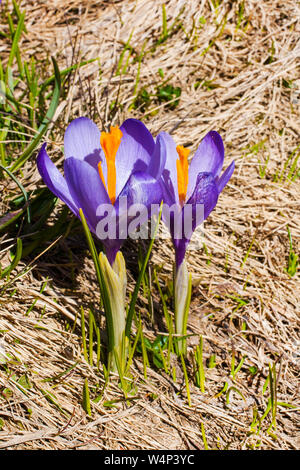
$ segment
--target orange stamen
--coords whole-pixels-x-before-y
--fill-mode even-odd
[[[185,201],[186,197],[187,190],[188,184],[188,157],[190,150],[180,145],[179,144],[176,148],[179,158],[176,162],[177,171],[177,175],[178,191],[180,204],[183,205]]]
[[[102,169],[101,162],[99,162],[98,167],[100,177],[106,188],[112,204],[114,204],[116,197],[116,171],[115,160],[116,156],[121,140],[122,135],[122,131],[117,127],[111,127],[110,131],[109,133],[103,132],[101,133],[100,142],[106,158],[107,170],[107,186],[105,183],[104,177]]]

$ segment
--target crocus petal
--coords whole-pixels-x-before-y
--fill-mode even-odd
[[[195,186],[199,173],[211,173],[215,178],[220,174],[224,160],[224,145],[221,137],[216,131],[210,131],[201,142],[189,166],[189,177],[187,193],[187,200],[191,196],[195,188]]]
[[[118,196],[124,187],[129,178],[132,173],[137,172],[146,171],[150,162],[151,156],[154,150],[155,143],[151,134],[143,123],[135,119],[128,119],[119,127],[123,134],[120,145],[117,152],[115,164],[117,177],[116,184],[116,195]],[[105,178],[106,176],[106,170],[104,162],[103,164],[103,172]]]
[[[53,193],[65,203],[71,210],[74,214],[78,216],[78,207],[74,199],[71,194],[66,181],[55,165],[49,157],[46,151],[46,142],[42,146],[37,158],[37,165],[39,172],[42,177],[44,182],[50,190]]]
[[[101,159],[100,146],[100,131],[95,123],[86,117],[81,117],[72,121],[67,128],[64,137],[64,146],[65,158],[67,159],[72,157],[80,160],[84,160],[97,169],[97,165]]]
[[[114,209],[116,214],[116,238],[103,241],[108,259],[111,264],[113,263],[116,255],[125,240],[129,235],[128,230],[133,223],[135,230],[142,225],[154,214],[158,212],[162,197],[162,190],[160,182],[153,178],[148,173],[138,172],[131,175],[117,199],[114,205]],[[151,211],[151,204],[157,204],[156,210]]]
[[[99,176],[98,171],[85,161],[70,157],[65,160],[64,171],[65,169],[65,177],[71,194],[78,208],[81,208],[84,214],[90,229],[95,233],[96,233],[97,222],[101,219],[97,214],[97,210],[101,204],[106,204],[110,207],[111,203],[106,190]]]
[[[157,137],[153,154],[152,154],[149,166],[147,172],[154,178],[158,180],[161,178],[163,170],[164,170],[166,162],[167,157],[166,146],[164,139],[163,139],[161,134],[157,136]]]
[[[164,195],[163,193],[164,203],[171,205],[175,203],[179,203],[178,189],[177,178],[177,171],[176,160],[178,160],[178,154],[176,148],[176,144],[172,137],[166,132],[161,132],[157,137],[157,144],[161,150],[162,154],[160,158],[162,163],[165,162],[163,171],[161,176],[164,187]]]
[[[176,253],[176,265],[179,266],[184,258],[186,249],[189,242],[196,227],[204,221],[215,207],[217,203],[219,192],[213,175],[209,173],[200,173],[198,176],[193,194],[184,206],[181,213],[182,219],[182,236],[176,238],[176,234],[172,234],[173,241]]]
[[[218,198],[218,189],[213,175],[204,171],[203,173],[198,174],[196,183],[194,191],[187,203],[188,204],[195,208],[197,204],[203,204],[204,212],[202,220],[196,225],[194,226],[194,230],[198,224],[203,222],[209,215],[216,205]],[[196,223],[195,215],[193,212],[193,219]]]
[[[235,166],[235,162],[233,161],[227,168],[223,173],[216,181],[216,182],[218,189],[219,195],[221,192],[227,184],[233,173]]]
[[[139,225],[141,225],[147,221],[153,214],[158,212],[160,204],[162,200],[162,188],[161,183],[147,173],[141,172],[136,172],[131,175],[116,201],[115,206],[118,216],[118,221],[119,229],[127,224],[126,231],[127,231],[129,224],[138,217]],[[157,209],[151,212],[151,205],[153,209]],[[139,206],[142,211],[140,213]]]

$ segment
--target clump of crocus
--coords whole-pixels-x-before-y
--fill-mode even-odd
[[[132,205],[139,204],[149,209],[152,204],[160,204],[162,197],[161,185],[149,172],[149,166],[153,164],[155,145],[153,138],[143,123],[134,119],[128,119],[119,127],[111,127],[110,132],[100,132],[96,124],[87,118],[82,117],[72,121],[65,132],[64,141],[64,177],[59,171],[46,153],[46,143],[42,146],[37,159],[37,165],[44,182],[52,192],[66,204],[77,217],[85,220],[89,230],[101,238],[106,254],[101,253],[99,260],[104,286],[109,298],[109,334],[113,340],[113,347],[111,365],[116,368],[115,355],[119,364],[125,364],[124,354],[124,335],[126,316],[125,301],[126,279],[126,270],[124,258],[119,250],[125,238],[128,226],[133,217],[129,215]],[[112,225],[114,230],[103,237],[99,235],[105,219],[105,224]],[[146,215],[150,217],[150,210]]]
[[[195,228],[207,218],[216,205],[220,194],[231,177],[234,170],[234,161],[221,175],[224,159],[224,147],[222,139],[217,132],[211,131],[203,139],[190,163],[188,162],[189,150],[180,145],[176,146],[172,137],[164,131],[157,136],[156,151],[159,155],[158,160],[162,163],[151,168],[151,174],[156,178],[161,178],[164,190],[163,200],[164,204],[162,216],[170,231],[175,250],[174,289],[175,317],[175,332],[185,338],[191,286],[191,278],[188,273],[185,257],[186,250]],[[177,343],[179,353],[185,353],[186,341],[181,339]]]

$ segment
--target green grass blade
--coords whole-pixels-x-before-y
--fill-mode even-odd
[[[205,433],[205,429],[203,424],[201,421],[201,432],[204,445],[205,450],[209,450]]]
[[[186,387],[186,390],[188,401],[189,406],[191,406],[191,400],[189,384],[187,371],[185,362],[184,357],[182,353],[180,353],[180,356],[183,370],[184,374],[185,383]]]
[[[95,62],[99,58],[93,58],[95,59],[91,59],[80,62],[60,71],[60,77],[62,78],[69,74],[69,73],[82,67],[88,64]],[[45,80],[41,86],[40,93],[44,91],[50,84],[56,80],[56,76],[55,74]]]
[[[16,253],[12,262],[8,267],[3,270],[1,274],[1,278],[2,278],[9,275],[18,264],[22,256],[22,241],[19,237],[17,240],[17,248]]]
[[[10,169],[11,173],[17,170],[24,165],[24,164],[30,157],[40,142],[48,127],[54,115],[58,105],[61,91],[61,81],[59,69],[57,64],[54,58],[52,58],[55,74],[55,86],[51,102],[48,110],[38,130],[38,134],[29,145],[12,166]]]
[[[15,32],[14,33],[13,41],[8,61],[7,66],[7,74],[11,68],[18,49],[18,43],[20,39],[22,32],[24,28],[25,13],[22,13],[19,19],[17,27]]]
[[[89,363],[92,368],[93,364],[93,338],[94,328],[94,324],[93,320],[94,320],[91,310],[89,310]]]
[[[91,407],[89,390],[88,383],[87,379],[85,379],[83,389],[83,398],[82,405],[84,409],[89,416],[91,416]]]
[[[13,180],[18,186],[22,192],[24,196],[26,203],[28,202],[28,196],[26,191],[23,186],[19,181],[7,168],[0,164],[0,168],[6,172]],[[29,224],[30,222],[30,209],[28,205],[27,210],[27,218]]]
[[[81,331],[83,350],[85,361],[88,362],[88,358],[87,347],[86,338],[85,323],[85,319],[83,307],[81,305]]]

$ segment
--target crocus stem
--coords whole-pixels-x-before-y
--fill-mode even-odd
[[[125,368],[125,364],[127,357],[127,350],[125,336],[125,295],[127,280],[125,262],[121,252],[117,253],[111,266],[106,255],[102,253],[98,256],[94,242],[82,210],[80,209],[79,213],[81,218],[84,230],[94,263],[103,303],[105,312],[108,337],[108,370],[117,371],[121,373]]]
[[[117,254],[115,260],[111,266],[106,256],[101,252],[99,256],[99,260],[105,286],[108,293],[111,313],[111,323],[108,327],[108,336],[113,338],[113,347],[109,352],[109,362],[110,370],[123,374],[126,364],[128,349],[127,340],[125,337],[126,311],[125,306],[125,298],[127,281],[125,261],[123,256],[120,251]]]
[[[176,334],[183,338],[177,339],[177,355],[186,355],[186,341],[187,321],[188,315],[191,296],[191,276],[188,272],[186,262],[184,259],[179,266],[174,266],[174,295],[175,317],[175,330]]]

